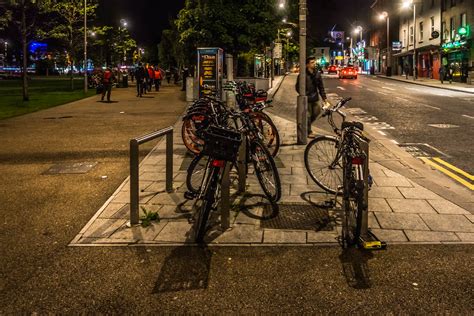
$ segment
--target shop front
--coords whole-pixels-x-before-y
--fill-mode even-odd
[[[417,56],[417,63],[418,77],[421,77],[433,79],[439,79],[439,75],[440,61],[438,47],[432,46],[428,47],[424,47],[418,51]]]
[[[445,68],[448,74],[452,68],[452,80],[456,82],[467,82],[468,73],[470,64],[470,41],[464,40],[459,40],[457,41],[447,42],[442,45],[442,50],[441,63]]]

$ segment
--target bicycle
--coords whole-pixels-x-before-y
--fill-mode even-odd
[[[264,144],[263,146],[261,133],[248,113],[242,112],[240,113],[228,111],[227,116],[234,121],[236,130],[244,135],[246,144],[245,161],[247,162],[252,161],[255,173],[262,189],[270,201],[277,202],[281,197],[281,184],[279,174],[274,160]],[[206,174],[209,162],[206,154],[201,153],[195,157],[188,167],[188,171],[186,179],[186,183],[190,196],[199,192],[202,179]],[[238,168],[237,160],[231,161],[235,167]],[[247,174],[248,167],[246,163],[243,167],[247,170],[243,173]]]
[[[363,133],[364,125],[360,122],[345,122],[346,114],[340,110],[352,98],[343,98],[334,107],[324,109],[323,117],[327,115],[329,123],[333,129],[335,136],[318,136],[309,143],[305,149],[304,158],[306,170],[315,183],[326,191],[335,195],[335,201],[342,190],[342,205],[344,213],[342,236],[342,245],[345,249],[350,246],[359,245],[366,249],[380,249],[385,248],[386,244],[380,241],[367,229],[368,197],[368,191],[372,181],[368,168],[368,145],[370,141]],[[334,112],[342,116],[342,123],[340,129],[336,125],[333,118]]]
[[[201,154],[195,157],[201,157],[205,155],[208,157],[206,164],[205,172],[202,177],[198,192],[193,193],[189,192],[185,193],[185,197],[189,198],[190,193],[192,198],[196,197],[198,206],[195,214],[194,231],[194,238],[196,243],[202,243],[208,226],[208,223],[212,210],[216,210],[219,202],[220,194],[220,187],[223,175],[228,161],[233,161],[237,154],[241,140],[241,134],[233,130],[220,127],[209,126],[206,130],[202,131],[200,136],[205,140],[204,146]]]

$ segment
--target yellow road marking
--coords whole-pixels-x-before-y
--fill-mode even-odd
[[[474,176],[456,167],[441,159],[441,158],[436,157],[432,159],[436,161],[439,163],[440,163],[454,171],[462,175],[470,180],[474,181]]]
[[[474,190],[474,185],[469,183],[469,182],[461,178],[455,174],[441,166],[433,162],[427,158],[425,157],[420,157],[421,160],[426,163],[440,171],[450,177],[462,184],[471,190]]]

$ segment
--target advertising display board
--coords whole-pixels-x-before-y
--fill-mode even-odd
[[[221,84],[223,72],[223,50],[219,48],[197,48],[198,55],[198,68],[199,90],[199,97],[209,95],[221,98],[220,97]]]

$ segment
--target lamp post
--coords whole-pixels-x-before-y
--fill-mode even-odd
[[[381,20],[386,19],[387,35],[386,34],[387,40],[387,55],[386,74],[387,76],[391,76],[391,55],[389,37],[389,16],[387,12],[385,11],[383,11],[379,16],[379,17]]]
[[[353,44],[352,35],[351,37],[347,37],[346,40],[350,40],[350,50],[349,54],[351,56],[349,57],[350,59],[349,63],[353,63]]]
[[[307,107],[306,84],[306,34],[307,2],[306,0],[299,0],[299,39],[300,47],[299,56],[300,72],[299,74],[300,78],[299,83],[299,94],[297,98],[297,144],[307,144]]]
[[[403,5],[404,8],[408,8],[411,5],[413,5],[413,70],[413,80],[416,80],[417,75],[416,70],[417,61],[416,50],[416,5],[414,1],[412,0],[404,0]]]
[[[123,30],[127,28],[128,23],[125,19],[121,19],[120,21],[121,27],[119,26],[120,35],[123,47],[123,62],[125,65],[126,59],[126,51],[125,46],[123,42],[124,41],[123,36]]]
[[[88,91],[88,86],[87,67],[87,0],[84,0],[84,67],[83,65],[84,71],[84,93],[87,93]]]

